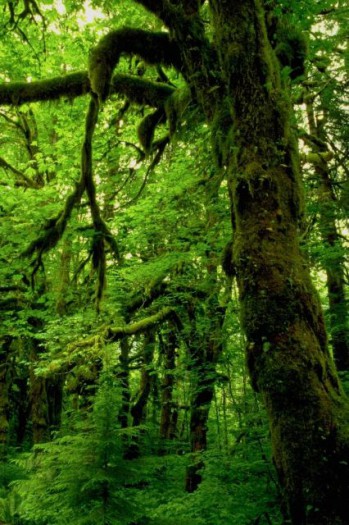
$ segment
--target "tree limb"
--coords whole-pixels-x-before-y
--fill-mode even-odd
[[[33,181],[22,172],[18,170],[7,162],[6,160],[0,157],[0,167],[10,171],[22,180],[17,180],[15,184],[17,186],[22,186],[28,188],[38,189],[43,185],[39,184],[38,184],[34,181]]]
[[[19,106],[26,103],[58,100],[64,97],[72,99],[88,94],[91,90],[87,72],[77,72],[61,77],[57,77],[47,80],[31,82],[13,82],[0,84],[0,105],[9,106],[7,105]],[[117,74],[112,79],[110,89],[110,94],[119,94],[125,96],[132,102],[139,104],[145,104],[153,107],[157,107],[164,104],[165,100],[176,90],[172,87],[163,83],[153,82],[129,75]]]
[[[120,339],[125,336],[135,335],[139,333],[143,332],[156,325],[172,317],[176,317],[175,310],[171,307],[165,307],[155,314],[148,317],[132,324],[126,325],[122,327],[112,327],[108,328],[106,333],[107,339],[114,342]]]
[[[179,70],[181,69],[180,53],[178,47],[170,38],[169,34],[164,32],[151,32],[139,29],[127,28],[122,28],[111,32],[102,38],[97,46],[91,51],[89,59],[89,74],[91,89],[102,101],[106,99],[110,91],[110,85],[113,71],[123,53],[137,55],[150,64],[161,64],[174,67]]]
[[[88,93],[90,89],[87,72],[78,72],[63,76],[41,81],[31,82],[15,82],[5,83],[0,85],[0,104],[17,106],[26,103],[42,101],[57,100],[64,96],[74,98]]]

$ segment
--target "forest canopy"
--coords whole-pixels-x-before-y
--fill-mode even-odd
[[[0,461],[0,523],[6,525],[325,525],[349,525],[349,428],[348,213],[349,203],[348,150],[348,15],[345,1],[245,0],[4,0],[0,13]]]

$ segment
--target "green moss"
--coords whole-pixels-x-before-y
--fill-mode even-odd
[[[91,50],[89,58],[89,77],[92,91],[97,94],[100,100],[105,100],[109,93],[112,74],[114,69],[119,61],[121,54],[126,54],[137,55],[143,58],[147,63],[156,64],[174,65],[176,67],[180,67],[179,60],[180,55],[177,47],[171,40],[167,33],[159,33],[125,27],[111,32],[102,38],[97,46]]]
[[[158,125],[164,122],[165,118],[165,113],[163,107],[154,112],[149,114],[145,116],[139,125],[137,131],[139,141],[145,152],[147,154],[151,153],[155,131]]]
[[[190,104],[191,100],[191,94],[189,88],[185,88],[180,90],[176,90],[171,96],[166,99],[164,106],[168,123],[169,128],[170,136],[174,135],[182,117],[185,112],[188,108]]]
[[[211,130],[212,146],[214,159],[218,168],[222,167],[228,163],[229,156],[231,152],[232,144],[234,144],[233,119],[232,114],[233,114],[231,102],[229,98],[225,98],[220,106],[216,110],[211,125]]]

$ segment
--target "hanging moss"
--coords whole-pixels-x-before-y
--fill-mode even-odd
[[[268,30],[270,40],[275,50],[275,53],[282,67],[288,69],[290,77],[292,81],[305,74],[305,62],[308,52],[308,43],[304,32],[297,28],[288,15],[276,16],[271,13],[268,18]]]
[[[151,153],[155,131],[157,126],[165,121],[165,113],[163,108],[159,108],[154,112],[147,115],[141,122],[138,127],[137,132],[139,141],[145,152],[147,154]]]
[[[231,102],[227,96],[223,101],[221,105],[217,108],[212,120],[211,129],[212,144],[214,159],[218,167],[220,168],[227,164],[231,150],[231,146],[233,142],[233,123]]]
[[[166,99],[165,104],[165,110],[169,128],[170,136],[174,135],[176,131],[182,117],[184,113],[190,105],[191,99],[191,94],[189,88],[183,88],[183,89],[175,91],[171,96]]]

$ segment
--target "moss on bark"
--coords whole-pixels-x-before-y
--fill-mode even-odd
[[[328,350],[324,322],[320,306],[299,247],[299,235],[303,211],[303,199],[297,149],[290,125],[291,113],[285,89],[281,87],[279,67],[267,38],[262,5],[258,0],[244,0],[235,3],[212,1],[216,23],[217,42],[221,64],[229,89],[233,125],[231,133],[235,139],[228,156],[229,183],[232,202],[234,232],[233,255],[241,303],[242,323],[247,336],[247,360],[253,386],[264,398],[269,416],[274,460],[283,492],[285,514],[290,518],[293,525],[343,525],[349,523],[344,505],[349,493],[349,476],[348,403],[339,384]]]

